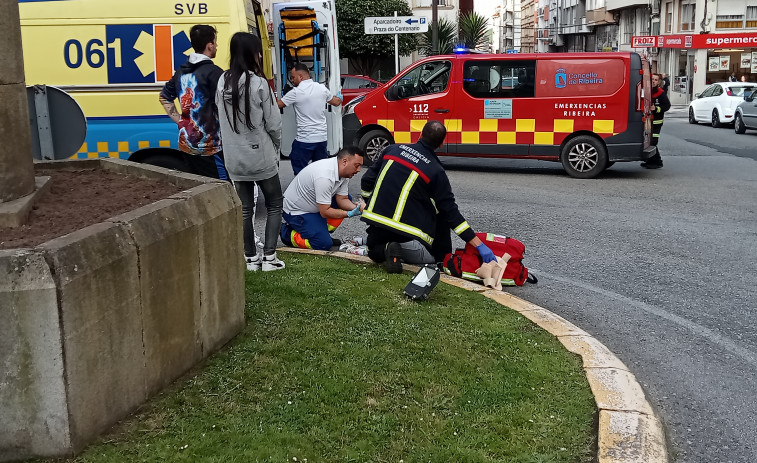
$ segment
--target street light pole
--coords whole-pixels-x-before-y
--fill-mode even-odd
[[[31,137],[24,71],[18,0],[0,0],[0,30],[6,30],[5,46],[0,47],[0,101],[3,101],[3,109],[0,113],[0,146],[0,203],[11,201],[32,194],[35,185]]]
[[[438,31],[438,15],[437,0],[431,0],[432,8],[432,55],[436,55],[439,54]]]

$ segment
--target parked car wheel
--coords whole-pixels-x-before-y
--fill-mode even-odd
[[[597,139],[588,135],[580,135],[570,140],[564,147],[561,154],[561,162],[566,172],[572,177],[584,179],[594,178],[606,169],[608,161],[606,150],[603,144]]]
[[[735,117],[734,123],[734,127],[735,133],[740,134],[744,134],[746,131],[746,127],[744,124],[741,114],[737,113]]]
[[[717,109],[713,109],[712,115],[712,119],[711,124],[713,128],[718,128],[722,126],[722,125],[719,118],[719,114]]]
[[[376,161],[383,150],[385,148],[392,142],[387,132],[380,130],[371,130],[361,137],[359,142],[358,147],[365,151],[364,166],[369,167]]]
[[[693,107],[692,109],[690,106],[689,111],[688,120],[690,124],[696,124],[698,123],[694,115]]]

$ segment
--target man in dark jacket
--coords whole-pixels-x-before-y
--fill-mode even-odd
[[[652,74],[652,102],[654,106],[653,111],[653,131],[651,145],[656,147],[656,151],[654,155],[641,164],[641,166],[650,169],[654,169],[663,167],[663,162],[660,155],[659,148],[657,148],[664,117],[664,113],[669,110],[671,105],[666,93],[661,87],[662,78],[660,74]]]
[[[397,144],[387,147],[378,159],[363,176],[361,182],[362,194],[367,205],[361,219],[367,223],[367,241],[368,255],[374,262],[384,262],[388,273],[401,273],[403,262],[414,264],[430,264],[440,262],[452,249],[450,229],[467,242],[476,247],[485,262],[494,261],[495,257],[491,250],[480,240],[459,211],[446,173],[434,151],[443,144],[447,129],[438,121],[428,121],[424,127],[419,142],[414,144]]]
[[[169,117],[179,126],[179,149],[186,154],[185,159],[190,172],[211,177],[228,180],[223,160],[218,111],[215,102],[216,87],[223,70],[212,62],[217,50],[217,34],[214,27],[207,25],[194,25],[190,31],[190,39],[194,52],[190,54],[189,58],[163,87],[159,99]],[[178,97],[179,103],[179,112],[174,102]]]

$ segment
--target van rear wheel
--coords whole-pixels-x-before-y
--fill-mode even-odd
[[[358,147],[367,153],[364,158],[364,166],[367,167],[371,166],[379,157],[384,148],[391,144],[392,142],[388,133],[381,130],[371,130],[361,137],[358,143]]]
[[[603,144],[597,139],[591,136],[585,135],[580,135],[570,140],[564,147],[561,154],[561,162],[566,172],[572,177],[584,179],[594,178],[606,169],[608,162],[606,150]]]

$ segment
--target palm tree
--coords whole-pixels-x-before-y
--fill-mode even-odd
[[[489,30],[488,21],[486,17],[480,15],[472,11],[459,16],[459,41],[461,46],[470,49],[477,49],[485,44],[486,36]]]
[[[456,25],[445,18],[440,18],[438,21],[438,42],[439,54],[451,54],[456,40]],[[430,28],[420,38],[418,51],[425,56],[432,56],[432,29]]]

